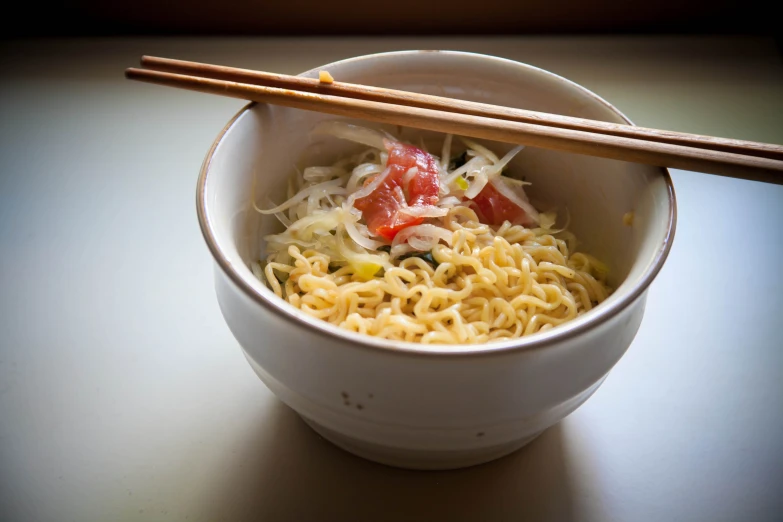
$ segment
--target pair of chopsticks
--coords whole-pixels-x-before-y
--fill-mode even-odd
[[[646,128],[571,117],[403,91],[340,82],[326,83],[315,79],[163,58],[143,56],[140,64],[147,69],[128,68],[125,76],[130,79],[213,94],[395,125],[626,161],[714,174],[783,185],[783,146]]]

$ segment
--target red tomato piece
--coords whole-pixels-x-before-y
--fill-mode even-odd
[[[439,200],[439,177],[437,164],[431,155],[414,146],[386,140],[386,146],[389,153],[387,164],[388,175],[380,185],[368,196],[358,199],[354,203],[355,208],[361,211],[366,224],[371,233],[391,241],[400,230],[411,226],[421,224],[425,218],[411,216],[399,211],[404,205],[413,206],[435,205]],[[406,172],[416,166],[419,172],[404,186],[403,179]]]
[[[480,193],[472,200],[478,208],[480,214],[479,217],[483,223],[494,225],[502,225],[504,221],[527,226],[534,223],[530,216],[520,207],[497,190],[492,183],[487,183]]]

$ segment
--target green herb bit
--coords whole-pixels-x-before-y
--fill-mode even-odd
[[[433,258],[431,250],[428,252],[411,252],[403,255],[399,257],[399,261],[410,258],[417,257],[423,260],[435,268],[439,267],[439,263]]]

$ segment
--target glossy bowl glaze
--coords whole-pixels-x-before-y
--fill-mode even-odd
[[[582,249],[608,262],[615,291],[604,303],[570,323],[522,339],[479,345],[425,345],[388,341],[349,332],[306,315],[280,299],[254,277],[247,265],[263,255],[262,236],[279,229],[275,218],[261,216],[252,210],[251,199],[281,202],[292,166],[334,160],[352,145],[308,135],[316,123],[331,116],[251,103],[226,125],[206,157],[198,184],[197,207],[202,232],[216,261],[215,284],[221,311],[254,371],[272,391],[324,437],[352,453],[386,464],[417,469],[450,469],[482,463],[515,451],[588,400],[630,345],[642,320],[647,290],[666,259],[673,238],[676,216],[674,193],[668,172],[661,168],[529,148],[518,155],[511,167],[532,182],[531,199],[567,208]],[[319,69],[327,69],[337,80],[408,90],[620,123],[629,122],[616,108],[581,86],[541,69],[494,57],[458,52],[408,51],[358,57],[327,65],[302,74],[314,78]],[[623,215],[634,211],[633,225],[625,225]],[[509,145],[493,144],[494,149],[507,150]]]

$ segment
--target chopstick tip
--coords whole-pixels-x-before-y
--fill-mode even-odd
[[[136,68],[131,67],[125,69],[124,74],[126,79],[134,80],[139,78],[143,73],[144,70]]]

